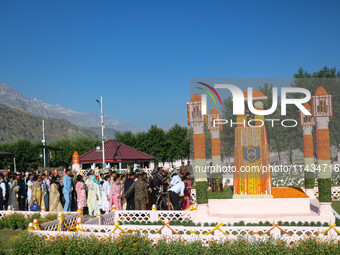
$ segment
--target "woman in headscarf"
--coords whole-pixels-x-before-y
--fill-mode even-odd
[[[83,177],[82,175],[78,175],[77,178],[77,182],[75,186],[77,197],[77,208],[83,211],[83,210],[86,205],[87,200],[86,197],[86,188],[87,188],[85,184],[84,185]]]
[[[49,201],[49,211],[54,212],[59,212],[63,211],[63,209],[60,198],[59,186],[58,185],[56,182],[57,178],[56,177],[52,177],[52,178],[50,181]]]
[[[99,175],[96,175],[93,179],[93,190],[94,200],[93,215],[95,216],[100,214],[101,203],[101,197],[102,189],[99,178]]]
[[[110,181],[110,175],[106,175],[104,178],[103,188],[102,193],[102,210],[106,213],[108,213],[110,210],[111,209],[110,204],[110,196],[109,196],[111,184]]]
[[[109,193],[110,201],[110,210],[114,204],[116,206],[116,210],[122,210],[122,205],[121,201],[122,195],[122,189],[120,183],[120,175],[119,177],[118,175],[114,177],[114,182],[111,187],[110,190],[110,195]]]
[[[39,177],[36,177],[34,183],[33,182],[32,197],[29,206],[30,206],[35,202],[38,204],[40,212],[41,210],[45,210],[44,199],[43,201],[42,185],[42,181],[41,176],[37,176]]]

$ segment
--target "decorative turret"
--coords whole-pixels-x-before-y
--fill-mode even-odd
[[[202,108],[201,98],[198,93],[194,93],[192,97],[190,102],[187,103],[187,113],[188,125],[191,125],[193,132],[194,161],[194,175],[196,187],[196,190],[199,190],[200,194],[196,201],[200,204],[208,202],[207,193],[208,184],[207,183],[206,162],[205,141],[204,124],[204,120],[205,116],[202,115],[201,106]]]

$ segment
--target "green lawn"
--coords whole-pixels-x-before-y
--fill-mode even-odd
[[[339,214],[340,214],[340,201],[333,201],[332,204],[333,209]]]
[[[22,232],[24,230],[13,230],[1,229],[0,232],[0,247],[6,254],[9,250],[10,246],[9,241],[11,237],[18,234]]]

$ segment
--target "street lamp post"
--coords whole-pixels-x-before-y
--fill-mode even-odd
[[[105,125],[104,127],[104,122],[103,105],[103,97],[101,96],[100,102],[99,100],[95,100],[99,103],[101,110],[101,120],[102,136],[102,160],[103,168],[105,168],[106,167],[105,162],[105,146],[104,131]]]

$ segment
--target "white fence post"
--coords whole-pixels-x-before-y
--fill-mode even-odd
[[[156,210],[156,206],[154,205],[153,204],[152,209],[150,212],[150,221],[154,222],[157,221],[158,221],[158,211]]]

